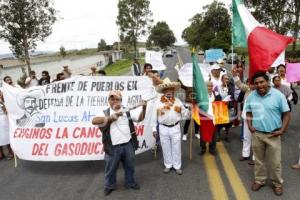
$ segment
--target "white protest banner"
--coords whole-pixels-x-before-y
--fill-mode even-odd
[[[166,67],[163,62],[162,57],[162,53],[160,52],[152,51],[148,51],[147,49],[145,56],[145,61],[146,63],[150,63],[152,66],[154,71],[155,70],[159,70],[157,71],[165,70],[166,68]]]
[[[187,87],[193,87],[193,64],[191,63],[186,63],[180,68],[178,72],[179,78],[183,85]],[[200,69],[202,73],[204,80],[205,81],[209,80],[209,65],[205,64],[198,63]]]
[[[116,89],[122,91],[122,104],[126,107],[131,107],[139,103],[142,99],[145,100],[152,98],[155,94],[151,79],[144,77],[90,77],[78,76],[62,81],[43,86],[33,87],[25,90],[4,84],[3,87],[5,102],[8,112],[10,129],[10,140],[13,150],[20,159],[38,161],[66,161],[89,160],[99,160],[104,159],[104,155],[102,143],[102,134],[98,127],[91,125],[93,117],[103,115],[103,110],[109,106],[108,101],[108,95],[110,91]],[[152,133],[150,119],[145,119],[143,122],[136,124],[136,132],[139,142],[139,148],[136,153],[144,152],[154,146],[155,142]],[[153,110],[149,108],[146,110]]]

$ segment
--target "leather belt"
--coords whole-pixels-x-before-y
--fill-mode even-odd
[[[113,145],[114,147],[119,146],[124,146],[128,144],[130,142],[127,142],[125,143]]]
[[[281,129],[279,128],[277,129],[272,130],[274,131],[268,132],[256,130],[258,132],[265,134],[269,134],[275,131],[277,131]]]
[[[179,122],[179,121],[175,123],[170,125],[162,124],[161,125],[165,126],[170,128],[176,126]]]

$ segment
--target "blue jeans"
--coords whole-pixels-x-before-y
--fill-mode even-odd
[[[133,146],[131,142],[129,142],[124,144],[118,145],[114,145],[112,148],[110,155],[106,154],[105,155],[105,160],[106,164],[105,169],[105,188],[111,189],[115,189],[116,187],[116,175],[118,167],[121,161],[125,172],[125,185],[128,187],[134,186],[136,183],[134,177],[134,160],[135,154]]]

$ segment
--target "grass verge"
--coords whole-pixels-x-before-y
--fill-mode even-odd
[[[129,73],[131,71],[131,67],[133,62],[132,59],[121,59],[112,64],[105,67],[104,69],[106,73],[107,76],[114,76],[123,75]],[[141,59],[140,62],[141,66],[143,66],[144,62],[145,61]]]

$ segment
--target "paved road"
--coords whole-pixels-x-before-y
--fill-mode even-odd
[[[142,199],[147,200],[152,199],[167,200],[222,199],[220,200],[233,199],[274,200],[281,199],[292,200],[299,199],[298,194],[300,179],[300,171],[293,171],[290,167],[298,158],[299,151],[298,146],[300,140],[299,135],[300,126],[298,114],[300,110],[299,105],[294,108],[292,121],[288,132],[283,137],[283,176],[285,180],[285,194],[280,198],[274,196],[270,187],[265,187],[260,191],[256,193],[250,191],[250,187],[253,179],[253,167],[243,162],[237,161],[240,155],[242,144],[239,138],[239,128],[233,128],[230,133],[230,143],[218,142],[218,155],[215,157],[208,155],[201,157],[196,153],[199,151],[199,142],[194,139],[193,146],[193,159],[189,161],[189,147],[188,142],[182,143],[183,155],[183,175],[179,176],[174,173],[166,175],[162,174],[163,166],[160,152],[156,161],[150,151],[136,156],[136,177],[141,186],[141,191],[128,190],[124,188],[123,170],[119,170],[118,177],[118,190],[113,192],[110,196],[104,198],[103,191],[104,161],[76,162],[41,162],[19,161],[19,165],[17,169],[13,169],[13,161],[0,161],[0,169],[1,173],[0,178],[0,200],[76,200],[111,199]],[[185,48],[178,48],[178,56],[171,58],[167,58],[165,61],[169,69],[165,75],[172,75],[171,79],[176,80],[176,74],[172,74],[175,64],[182,60],[183,63],[190,62],[190,54]]]

